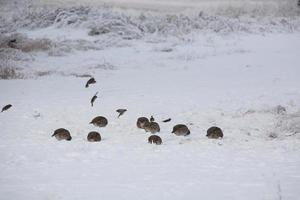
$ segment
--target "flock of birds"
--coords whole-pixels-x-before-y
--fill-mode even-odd
[[[159,145],[162,144],[162,139],[156,134],[160,131],[160,127],[152,115],[149,120],[147,117],[138,117],[136,124],[137,128],[142,129],[153,134],[148,139],[148,143],[155,144]],[[72,140],[72,136],[68,130],[64,128],[60,128],[55,130],[52,136],[59,140],[65,140],[69,141]],[[186,125],[182,124],[178,124],[173,127],[172,133],[178,136],[186,136],[190,135],[190,130]],[[208,129],[206,136],[209,138],[214,139],[223,138],[223,131],[218,127],[213,126]],[[90,123],[97,127],[107,127],[108,121],[104,116],[98,116],[93,119]],[[101,141],[101,136],[99,132],[93,131],[88,133],[87,138],[88,142],[97,142]],[[88,88],[90,84],[95,84],[96,82],[95,78],[90,78],[84,87]],[[118,109],[115,111],[119,114],[118,118],[124,114],[128,109]],[[98,91],[90,100],[92,107],[97,97]],[[3,107],[1,111],[2,112],[6,111],[13,106],[9,104]],[[171,121],[171,117],[167,119],[162,121],[162,122],[166,123]]]

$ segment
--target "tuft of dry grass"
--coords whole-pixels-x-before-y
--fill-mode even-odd
[[[17,70],[15,68],[11,67],[0,67],[0,79],[23,79],[24,77],[25,76],[21,73],[17,72]]]

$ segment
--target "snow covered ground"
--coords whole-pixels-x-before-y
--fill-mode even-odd
[[[291,6],[296,1],[272,1],[252,1],[252,9],[241,9],[242,1],[216,1],[212,4],[202,1],[189,1],[183,4],[195,11],[175,14],[167,5],[181,7],[184,1],[162,1],[157,10],[157,2],[139,1],[139,6],[134,6],[137,1],[114,1],[113,7],[100,5],[91,0],[83,6],[62,5],[55,1],[15,1],[2,0],[0,8],[0,75],[4,74],[3,69],[14,69],[15,73],[9,74],[7,79],[0,80],[0,105],[13,104],[12,108],[0,114],[0,199],[10,200],[109,199],[196,199],[296,200],[300,194],[300,70],[299,66],[300,48],[300,11]],[[163,144],[159,146],[146,143],[149,134],[136,128],[136,120],[139,116],[152,116],[160,123]],[[63,127],[72,133],[72,141],[57,141],[51,137],[54,130]],[[190,128],[191,136],[179,137],[171,134],[172,126],[182,122]],[[205,137],[207,129],[212,126],[222,127],[225,137],[219,140],[210,140]],[[109,125],[101,129],[94,127],[88,123],[97,115],[108,117]],[[86,142],[88,131],[100,131],[103,140],[99,143]],[[96,77],[97,84],[84,88],[90,76]],[[119,108],[128,108],[127,112],[118,119],[115,111]],[[90,99],[98,90],[99,94],[94,107],[90,107]],[[7,43],[13,39],[17,40],[12,49]],[[198,9],[198,4],[209,6],[208,10]],[[168,123],[160,122],[169,117],[173,120]],[[223,12],[214,8],[226,5]],[[264,10],[268,4],[273,6],[268,10]],[[156,11],[144,11],[149,8]]]

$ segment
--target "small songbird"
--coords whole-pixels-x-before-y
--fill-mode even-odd
[[[118,109],[115,111],[119,113],[118,118],[122,115],[128,110],[126,109]]]
[[[214,139],[223,138],[223,134],[222,130],[218,127],[211,127],[207,130],[207,134],[206,136],[211,139]]]
[[[178,136],[186,136],[190,134],[190,131],[186,125],[182,124],[177,124],[179,125],[174,126],[172,132],[173,133]]]
[[[98,116],[96,117],[89,123],[92,124],[95,126],[101,127],[105,127],[108,123],[108,121],[105,117],[101,116]]]
[[[92,98],[90,102],[91,102],[91,103],[92,108],[95,101],[97,98],[98,91]]]
[[[87,88],[88,88],[90,84],[95,84],[96,82],[94,78],[90,78],[87,82],[85,86]]]
[[[159,145],[162,144],[162,140],[159,136],[155,135],[151,135],[148,139],[148,143],[153,144]]]
[[[150,122],[154,122],[155,120],[153,116],[150,117]]]
[[[89,133],[87,137],[87,140],[90,142],[97,142],[101,141],[101,136],[98,132],[94,131],[93,131]]]
[[[13,105],[9,104],[3,107],[1,112],[5,111],[12,107],[12,106]]]
[[[52,136],[53,137],[54,135],[56,139],[59,140],[65,140],[70,141],[72,138],[69,131],[63,128],[58,128],[60,129],[55,130]]]
[[[167,123],[165,122],[170,122],[171,120],[171,118],[169,118],[164,120],[161,122]]]

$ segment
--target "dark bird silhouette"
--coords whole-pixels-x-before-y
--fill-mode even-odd
[[[170,122],[171,120],[171,118],[169,118],[164,120],[161,122],[167,123],[165,122]]]
[[[97,142],[101,141],[101,136],[98,132],[94,131],[93,131],[89,133],[87,137],[87,140],[90,142]]]
[[[153,116],[150,117],[150,122],[154,122],[155,120]]]
[[[13,105],[9,104],[3,107],[1,112],[5,111],[12,107],[12,106]]]
[[[211,139],[214,139],[223,138],[223,134],[222,130],[218,127],[211,127],[207,130],[207,134],[206,136]]]
[[[126,109],[118,109],[115,111],[119,113],[118,118],[122,115],[128,110]]]
[[[97,98],[98,91],[92,98],[90,102],[91,102],[91,103],[92,108],[95,101]]]
[[[137,119],[137,123],[136,124],[138,128],[143,129],[145,128],[146,124],[150,123],[148,118],[144,117],[140,117]]]
[[[162,144],[162,140],[159,136],[155,135],[151,135],[148,139],[148,143],[153,144],[159,145]]]
[[[105,117],[101,116],[98,116],[96,117],[89,123],[92,124],[95,126],[101,127],[105,127],[108,123],[108,121]]]
[[[150,123],[146,123],[144,127],[144,130],[147,132],[151,132],[153,134],[159,132],[160,132],[160,127],[158,123],[154,122],[148,122]]]
[[[93,78],[90,78],[87,82],[85,86],[87,88],[88,88],[90,84],[95,84],[96,82],[97,81]]]
[[[178,136],[186,136],[190,134],[190,131],[186,125],[182,124],[177,124],[179,125],[174,126],[172,132],[173,133]]]
[[[58,128],[60,129],[55,130],[52,136],[52,137],[55,136],[57,140],[65,140],[70,141],[72,138],[69,131],[63,128]]]

